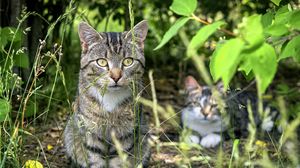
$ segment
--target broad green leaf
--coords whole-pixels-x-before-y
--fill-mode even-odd
[[[241,55],[242,59],[240,64],[238,68],[238,71],[241,71],[244,76],[248,82],[249,81],[252,80],[254,78],[254,74],[253,74],[251,62],[249,60],[251,56],[252,53],[241,53]]]
[[[244,47],[244,43],[241,39],[235,38],[237,39],[232,39],[228,41],[224,44],[218,49],[217,48],[216,54],[213,54],[210,64],[210,70],[214,80],[215,81],[219,80],[221,77],[224,84],[224,87],[227,88],[231,79],[235,73],[237,67],[241,60],[240,54]]]
[[[300,60],[300,35],[299,35],[295,37],[290,41],[289,41],[285,48],[283,50],[278,59],[279,60],[289,57],[293,57],[297,59],[299,62]]]
[[[251,64],[249,60],[249,55],[247,54],[243,54],[241,55],[242,59],[240,65],[238,69],[239,71],[243,71],[245,74],[246,75],[248,76],[252,70],[252,68]]]
[[[4,99],[0,99],[0,122],[4,121],[6,117],[10,112],[11,111],[11,107],[10,103],[6,100]]]
[[[19,54],[14,55],[14,65],[20,67],[25,68],[29,68],[29,58],[27,54],[23,53],[19,53]]]
[[[217,56],[220,50],[226,42],[227,41],[220,41],[222,42],[218,42],[218,44],[217,44],[215,49],[214,52],[213,52],[211,57],[210,60],[209,69],[210,67],[210,73],[212,77],[215,82],[218,81],[219,77],[220,79],[220,75],[217,75],[215,71],[216,68],[214,67],[215,65],[216,56]],[[218,78],[217,80],[217,76],[219,76]]]
[[[266,33],[272,36],[281,36],[287,34],[289,31],[287,27],[286,28],[285,24],[274,24],[272,25],[265,30]]]
[[[271,25],[272,23],[273,17],[273,13],[269,12],[268,12],[262,16],[261,21],[263,28],[265,28]]]
[[[253,71],[251,71],[247,76],[244,72],[243,70],[242,73],[245,78],[247,82],[248,80],[248,82],[253,80],[255,77]]]
[[[0,41],[0,49],[2,49],[2,47],[5,47],[7,43],[7,36],[6,35],[2,33],[2,30],[0,26],[0,38],[1,36]]]
[[[160,48],[166,44],[172,37],[176,35],[179,30],[190,18],[186,17],[181,17],[183,18],[178,19],[172,27],[165,33],[161,42],[160,43],[154,50],[156,50]]]
[[[0,48],[1,50],[3,46],[3,48],[6,46],[7,42],[7,40],[5,36],[1,36],[0,41]]]
[[[16,28],[12,27],[5,27],[1,29],[1,37],[4,36],[6,36],[7,41],[11,41],[13,40],[15,42],[21,41],[21,33],[20,29],[18,32]]]
[[[39,110],[38,111],[38,106],[37,102],[35,102],[31,100],[30,100],[27,105],[25,113],[25,117],[31,117],[35,115],[36,115],[36,114]]]
[[[190,16],[195,10],[197,6],[197,0],[173,0],[173,2],[171,6],[170,5],[170,9],[174,12],[179,15],[188,16]]]
[[[274,24],[284,24],[288,22],[289,21],[292,14],[292,13],[289,9],[288,5],[286,5],[282,7],[276,12],[274,20]]]
[[[247,44],[246,46],[245,46],[247,50],[249,49],[253,49],[257,48],[261,45],[263,44],[264,40],[263,28],[262,26],[261,19],[261,15],[253,15],[251,16],[243,19],[243,23],[241,25],[240,31],[243,38],[246,40]]]
[[[296,10],[298,11],[293,12],[293,14],[292,14],[290,19],[289,22],[290,26],[293,28],[300,30],[300,10]]]
[[[279,5],[281,1],[282,0],[271,0],[275,5],[279,6]]]
[[[194,51],[195,53],[197,49],[201,47],[208,38],[221,26],[225,24],[226,23],[222,21],[218,21],[208,25],[207,25],[201,28],[197,33],[192,39],[189,45],[187,50],[188,54],[186,55],[191,56]]]
[[[260,94],[263,94],[269,85],[272,81],[275,75],[277,68],[276,54],[274,48],[270,45],[266,43],[263,44],[263,45],[250,55],[249,56],[249,60],[253,69],[254,74],[257,82],[258,90]]]

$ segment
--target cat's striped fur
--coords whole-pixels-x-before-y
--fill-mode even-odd
[[[82,47],[81,66],[79,78],[78,94],[73,104],[74,113],[70,118],[67,124],[64,134],[64,142],[67,154],[78,167],[88,167],[92,168],[111,167],[122,167],[124,163],[117,153],[116,147],[112,140],[111,134],[114,130],[117,140],[121,143],[123,152],[128,155],[129,167],[134,167],[140,164],[146,165],[150,154],[147,133],[148,127],[142,115],[140,106],[136,105],[134,94],[140,92],[141,79],[144,72],[145,60],[143,50],[143,45],[148,29],[146,20],[137,24],[130,32],[114,33],[99,33],[86,23],[80,23],[79,28],[79,35]]]

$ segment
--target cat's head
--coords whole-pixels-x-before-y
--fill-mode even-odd
[[[141,21],[129,31],[117,33],[115,32],[98,32],[85,22],[80,23],[78,31],[81,43],[82,52],[81,61],[80,79],[83,83],[96,86],[98,88],[104,88],[108,91],[113,91],[128,87],[132,81],[137,80],[143,76],[145,63],[144,52],[144,41],[146,37],[148,29],[147,21]]]
[[[187,107],[188,112],[196,118],[204,121],[205,122],[211,122],[215,121],[220,120],[220,114],[219,110],[217,106],[217,102],[212,95],[212,90],[210,87],[206,86],[202,86],[196,81],[194,77],[190,76],[188,76],[185,80],[185,89],[187,93],[186,101]],[[217,84],[218,89],[222,90],[223,88],[221,84]]]

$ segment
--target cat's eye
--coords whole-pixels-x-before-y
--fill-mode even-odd
[[[127,57],[129,58],[125,58],[122,63],[124,66],[129,66],[133,64],[133,58]]]
[[[102,58],[101,58],[97,60],[97,64],[102,67],[106,67],[108,64],[107,60]]]

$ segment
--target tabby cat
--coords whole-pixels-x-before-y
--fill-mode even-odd
[[[263,105],[267,115],[262,122],[257,111],[257,100],[254,94],[247,92],[228,91],[224,93],[222,85],[217,85],[217,90],[220,92],[225,103],[225,116],[221,116],[216,99],[213,97],[211,88],[207,86],[200,86],[196,80],[192,76],[188,76],[185,81],[185,88],[187,92],[187,96],[186,101],[187,105],[182,112],[182,121],[184,126],[192,130],[193,132],[189,139],[192,143],[200,143],[204,147],[208,148],[217,146],[221,141],[221,133],[230,130],[234,133],[234,136],[243,137],[247,136],[249,117],[247,106],[248,102],[250,102],[254,121],[257,127],[269,132],[274,128],[274,122],[279,116],[279,112],[267,105]],[[202,137],[201,141],[199,137]]]
[[[140,108],[134,101],[134,93],[141,93],[141,79],[144,72],[145,64],[144,51],[144,41],[146,37],[148,29],[147,21],[141,21],[131,30],[127,32],[103,32],[99,33],[85,22],[80,23],[78,31],[81,44],[82,52],[80,65],[78,93],[73,105],[74,114],[70,118],[66,126],[64,133],[64,143],[67,155],[72,159],[73,163],[77,167],[99,168],[104,167],[122,167],[126,162],[128,167],[134,167],[141,164],[146,165],[150,154],[147,135],[148,127],[145,121]],[[119,158],[117,149],[112,138],[112,132],[114,132],[116,138],[121,144],[123,152],[128,156],[125,162],[120,156]]]

